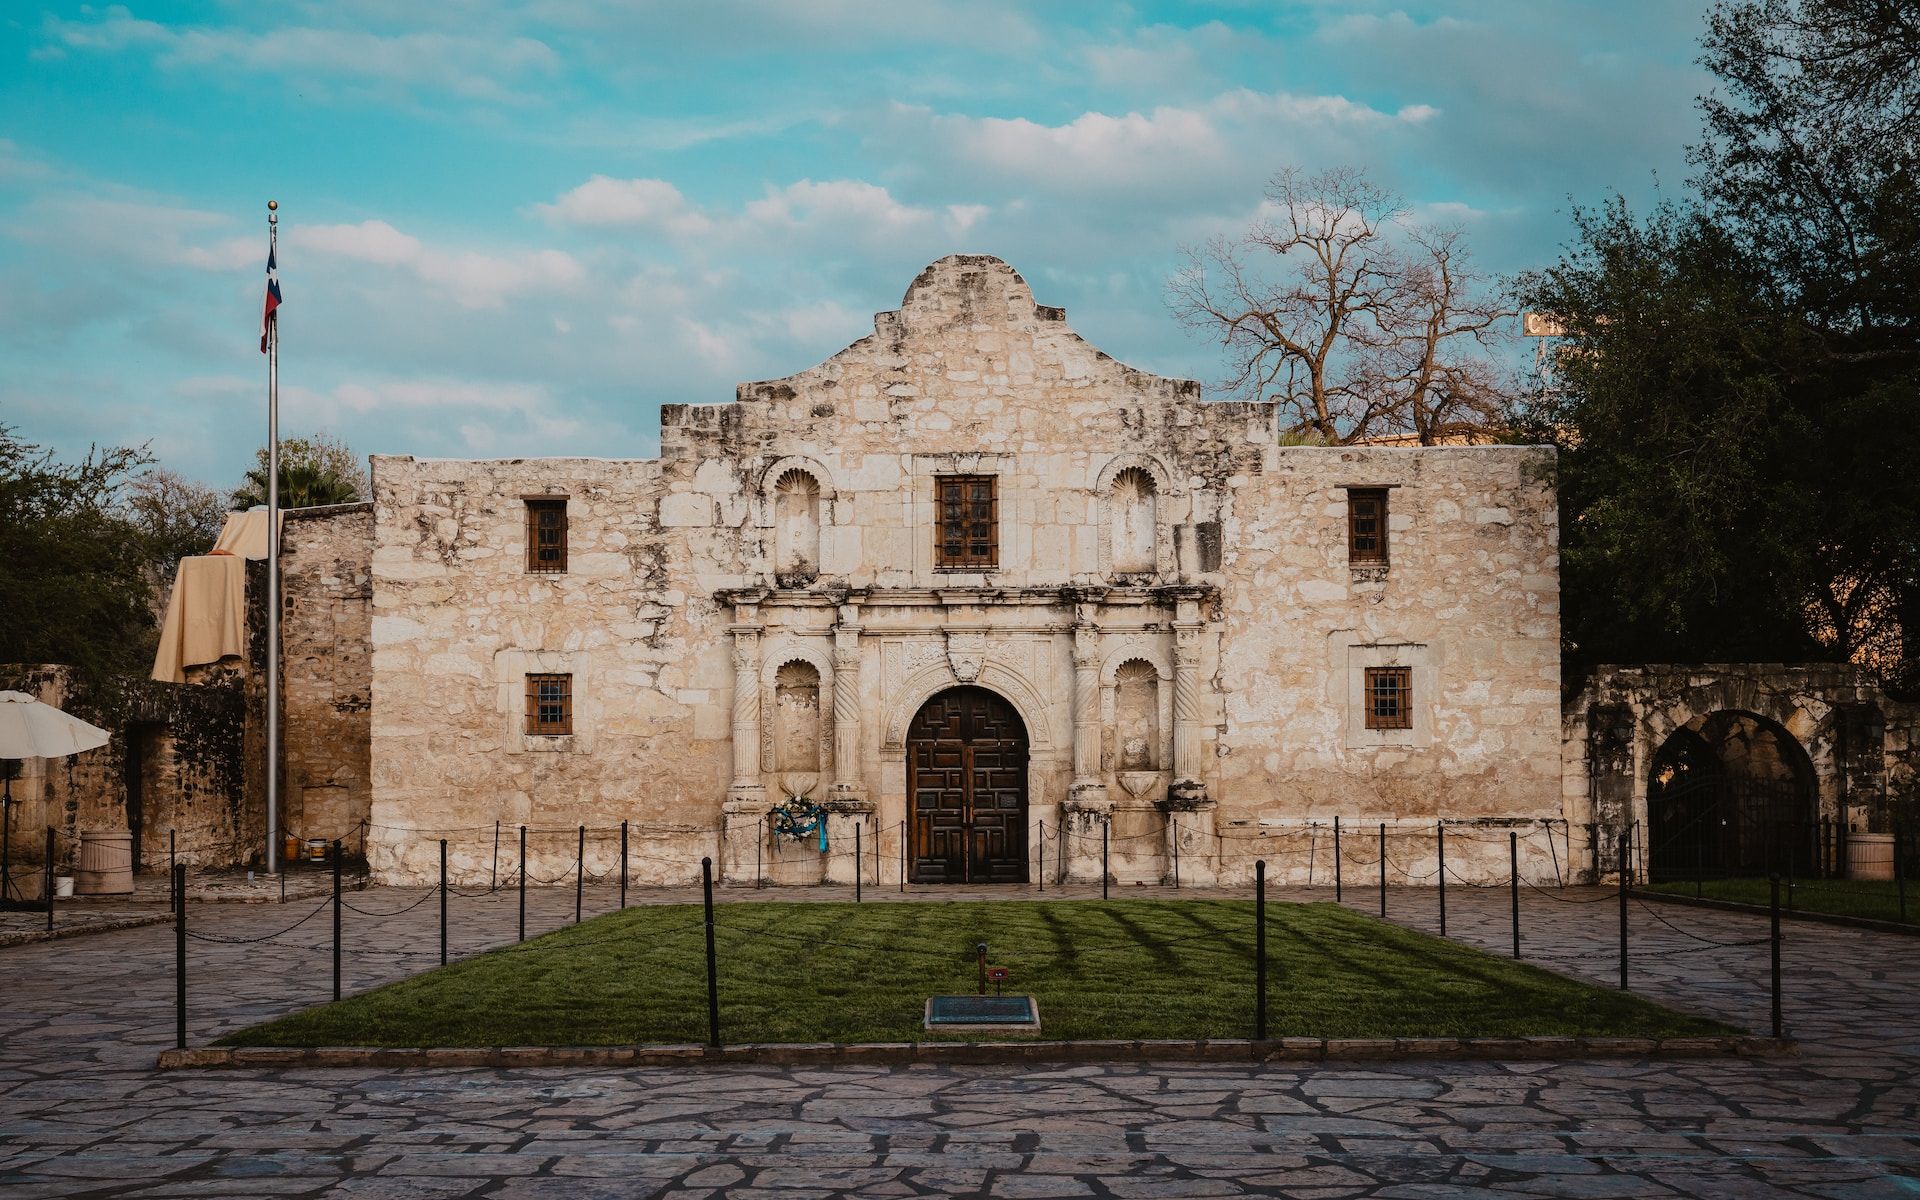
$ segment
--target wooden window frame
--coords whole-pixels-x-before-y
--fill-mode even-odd
[[[1390,489],[1382,487],[1348,488],[1348,553],[1350,565],[1362,567],[1378,567],[1389,563],[1389,503]],[[1362,546],[1369,535],[1362,530],[1362,523],[1369,519],[1362,511],[1371,505],[1375,510],[1371,518],[1376,526],[1371,536],[1374,546]]]
[[[526,684],[525,701],[526,733],[531,736],[571,736],[573,732],[572,721],[572,673],[530,673],[525,676]],[[542,696],[542,688],[549,685],[558,685],[558,696]],[[543,710],[547,707],[557,707],[557,714],[550,718]]]
[[[1411,667],[1407,666],[1365,667],[1363,683],[1363,699],[1366,728],[1370,730],[1411,730],[1413,713]],[[1390,696],[1397,702],[1392,712],[1383,712],[1381,702]]]
[[[526,510],[526,570],[530,573],[566,573],[568,569],[568,552],[569,530],[568,497],[563,495],[531,495],[522,497]],[[541,539],[542,531],[542,515],[558,513],[558,523],[551,528],[557,531],[550,547],[543,547]],[[553,557],[545,562],[541,557],[542,549],[553,549]]]
[[[935,569],[945,571],[989,571],[997,569],[999,544],[999,499],[996,475],[975,474],[971,475],[942,475],[934,477],[934,495]],[[967,492],[982,485],[986,487],[986,536],[984,540],[967,535],[964,527],[978,521],[981,497]],[[950,526],[948,503],[949,493],[957,495],[962,510],[957,522],[963,527],[958,539],[948,538]],[[949,553],[949,546],[957,543],[961,547],[957,554]]]

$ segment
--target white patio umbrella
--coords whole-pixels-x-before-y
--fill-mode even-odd
[[[0,691],[0,760],[66,757],[105,745],[111,736],[105,731],[20,691]],[[0,796],[0,900],[6,900],[5,889],[11,887],[10,856],[12,771],[4,770],[4,794]]]

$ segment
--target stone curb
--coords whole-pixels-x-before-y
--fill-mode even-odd
[[[1832,914],[1803,909],[1789,911],[1783,907],[1780,913],[1782,920],[1806,921],[1858,928],[1907,936],[1920,936],[1920,924],[1891,921],[1840,914]],[[1771,910],[1765,906],[1703,897],[1697,898],[1688,895],[1645,890],[1636,888],[1630,893],[1637,898],[1650,899],[1683,906],[1707,908],[1768,917]]]
[[[163,912],[155,914],[110,919],[57,927],[51,932],[44,929],[0,932],[0,948],[115,931],[172,922],[172,913]]]
[[[157,1069],[318,1068],[679,1067],[713,1065],[1006,1065],[1056,1063],[1171,1062],[1279,1063],[1432,1060],[1512,1061],[1609,1058],[1666,1059],[1728,1056],[1774,1056],[1796,1052],[1792,1040],[1740,1035],[1661,1039],[1564,1037],[1323,1039],[1289,1038],[1269,1040],[890,1043],[854,1044],[742,1044],[713,1049],[697,1045],[640,1046],[417,1048],[313,1047],[298,1048],[212,1047],[164,1050],[157,1059]]]

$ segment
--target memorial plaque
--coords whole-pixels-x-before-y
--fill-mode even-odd
[[[1039,1029],[1038,1006],[1031,996],[950,995],[932,997],[927,1001],[925,1027],[929,1029]]]

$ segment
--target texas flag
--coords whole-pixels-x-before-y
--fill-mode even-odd
[[[266,271],[266,288],[261,329],[260,348],[262,353],[267,352],[270,333],[275,323],[277,307],[283,302],[277,275],[276,252],[271,246]]]

